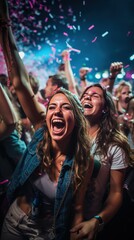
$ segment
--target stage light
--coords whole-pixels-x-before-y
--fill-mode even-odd
[[[134,61],[134,54],[132,55],[131,55],[129,59],[132,61],[133,59]]]
[[[100,73],[96,73],[95,76],[96,79],[100,79],[101,78],[101,74]]]
[[[122,79],[126,74],[123,68],[121,71],[117,76],[118,79]]]
[[[105,71],[102,75],[103,78],[108,78],[109,74],[108,71]]]
[[[124,75],[122,73],[118,74],[117,78],[118,77],[120,79],[122,79]]]
[[[134,79],[134,72],[131,76],[132,79]]]

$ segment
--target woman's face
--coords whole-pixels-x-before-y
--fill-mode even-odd
[[[71,135],[75,125],[75,120],[72,106],[68,99],[65,95],[61,93],[56,93],[58,94],[54,95],[50,101],[48,108],[48,110],[46,116],[46,121],[50,135],[52,139],[53,140],[57,141],[70,139]],[[66,145],[66,142],[65,143]]]
[[[121,91],[120,94],[119,101],[124,102],[125,102],[127,98],[129,98],[132,94],[131,90],[129,86],[124,86]]]
[[[98,119],[99,122],[99,117],[101,117],[102,113],[103,108],[104,110],[104,105],[105,101],[103,96],[103,92],[101,88],[94,86],[89,88],[88,88],[86,92],[84,94],[81,100],[82,105],[84,109],[84,114],[86,118],[94,120],[94,119]]]

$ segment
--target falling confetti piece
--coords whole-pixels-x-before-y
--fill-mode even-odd
[[[93,44],[97,39],[97,37],[95,37],[92,41]]]
[[[96,26],[92,25],[87,29],[90,30],[94,28]]]
[[[104,36],[108,35],[108,31],[107,31],[101,35],[103,36],[101,37],[106,37]]]
[[[63,35],[67,36],[69,35],[65,32],[63,32]]]

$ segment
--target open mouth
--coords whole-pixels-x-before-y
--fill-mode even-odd
[[[65,123],[64,120],[60,119],[53,119],[52,122],[52,128],[54,133],[57,134],[62,133],[65,127]]]
[[[92,105],[88,103],[84,103],[83,108],[84,106],[84,110],[86,108],[90,109],[94,107]]]

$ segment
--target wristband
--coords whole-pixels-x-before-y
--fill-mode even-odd
[[[104,222],[102,218],[98,215],[97,215],[93,217],[99,221],[99,226],[98,231],[99,233],[102,229],[103,231],[104,223]]]
[[[99,221],[99,225],[100,224],[104,223],[102,219],[99,215],[97,215],[93,217],[95,218]]]

